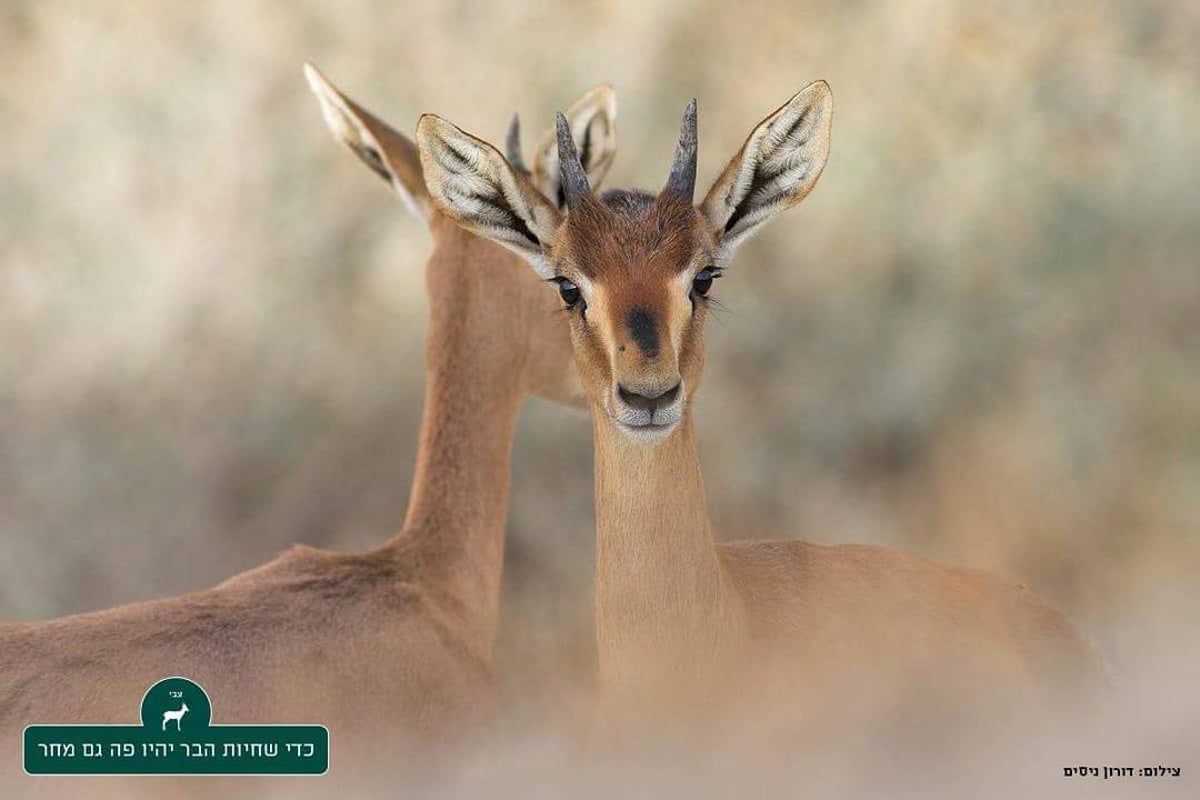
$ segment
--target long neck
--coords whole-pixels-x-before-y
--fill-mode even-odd
[[[594,411],[595,475],[597,531],[596,600],[597,637],[603,688],[628,694],[628,689],[640,680],[648,691],[661,689],[661,682],[674,680],[714,653],[730,616],[729,591],[718,560],[706,508],[705,494],[696,451],[690,412],[668,439],[652,447],[640,444],[616,430],[603,411]]]
[[[523,396],[519,379],[521,342],[509,341],[491,325],[494,313],[484,280],[489,271],[472,260],[479,251],[453,239],[435,249],[427,274],[430,302],[430,325],[426,343],[426,390],[414,479],[403,529],[386,545],[396,550],[406,563],[418,565],[413,575],[449,609],[485,658],[490,655],[497,620],[510,475],[511,446]]]

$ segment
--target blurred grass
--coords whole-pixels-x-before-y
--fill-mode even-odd
[[[232,2],[182,4],[8,0],[0,9],[0,615],[31,620],[209,586],[297,541],[349,549],[380,543],[403,518],[420,409],[426,232],[326,132],[299,69],[310,58],[356,98],[406,132],[429,110],[495,141],[515,108],[532,135],[587,86],[609,80],[620,94],[620,152],[608,185],[657,185],[665,177],[683,103],[700,98],[702,183],[714,177],[756,121],[809,81],[826,77],[836,93],[833,158],[816,192],[742,252],[719,294],[730,311],[709,326],[710,356],[699,421],[713,514],[725,536],[876,542],[1002,572],[1050,597],[1122,658],[1105,625],[1195,572],[1200,560],[1200,182],[1200,50],[1200,6],[1182,3],[887,2],[590,2],[567,4]],[[516,449],[501,663],[512,682],[544,687],[561,666],[586,674],[592,549],[591,444],[586,417],[535,402],[525,413]]]

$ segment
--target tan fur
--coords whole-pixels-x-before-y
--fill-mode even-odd
[[[566,332],[555,301],[525,265],[496,245],[472,236],[430,208],[434,247],[426,271],[431,320],[426,345],[427,383],[414,483],[402,529],[384,545],[366,553],[336,553],[298,546],[266,564],[205,591],[37,623],[0,625],[0,772],[19,775],[20,731],[29,722],[135,723],[141,694],[154,682],[170,674],[195,678],[213,697],[215,722],[322,722],[331,729],[334,773],[352,761],[402,757],[405,748],[433,749],[489,717],[496,703],[489,667],[497,619],[512,440],[520,405],[530,393],[578,404],[579,392]],[[403,169],[405,190],[415,199],[426,198],[412,142],[371,117],[375,144],[404,141],[404,147],[387,149],[385,163]]]
[[[596,618],[601,690],[609,718],[666,721],[748,714],[758,723],[768,717],[829,733],[830,716],[853,721],[854,712],[912,702],[924,708],[1015,697],[1038,698],[1096,677],[1095,655],[1062,615],[1027,590],[982,572],[943,567],[905,553],[867,546],[825,547],[794,540],[717,543],[711,531],[694,438],[691,406],[703,372],[706,301],[688,296],[692,280],[701,270],[727,260],[733,246],[756,227],[809,194],[827,161],[832,100],[827,85],[820,81],[803,90],[756,127],[699,209],[671,190],[646,203],[581,196],[559,227],[541,240],[541,258],[559,278],[577,284],[583,299],[568,314],[576,360],[593,415],[597,525]],[[663,392],[681,381],[682,420],[659,438],[618,425],[619,389],[637,385]],[[643,309],[653,325],[639,323],[643,342],[657,331],[658,352],[635,346],[632,309]],[[460,219],[470,211],[450,209]]]
[[[947,568],[901,552],[866,546],[822,546],[794,540],[716,543],[710,530],[690,415],[666,441],[652,448],[631,440],[595,410],[597,532],[596,615],[601,684],[608,715],[617,720],[672,720],[766,710],[788,721],[834,713],[848,721],[856,707],[865,711],[932,692],[946,703],[989,701],[1008,695],[1044,701],[1098,677],[1093,653],[1063,616],[1032,593],[984,572]]]

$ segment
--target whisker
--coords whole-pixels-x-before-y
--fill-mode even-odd
[[[713,318],[719,322],[723,322],[725,316],[732,313],[732,310],[725,304],[715,297],[708,297],[704,299],[708,305],[709,310],[713,313]]]

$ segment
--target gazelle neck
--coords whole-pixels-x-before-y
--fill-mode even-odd
[[[426,273],[431,307],[426,346],[426,386],[415,471],[404,527],[387,545],[421,568],[416,574],[424,586],[454,614],[484,658],[490,657],[497,622],[510,475],[511,446],[523,396],[520,380],[520,341],[510,342],[495,332],[489,315],[497,313],[485,282],[489,271],[478,263],[483,258],[507,257],[498,249],[465,234],[435,217],[434,230],[436,245]]]
[[[618,431],[602,410],[594,408],[595,484],[597,529],[596,618],[602,688],[627,693],[637,682],[656,692],[656,682],[645,678],[657,675],[668,681],[681,670],[692,671],[697,650],[711,654],[722,638],[722,632],[732,610],[727,582],[718,560],[707,513],[704,488],[695,445],[691,412],[687,412],[678,429],[656,446],[644,446]]]

